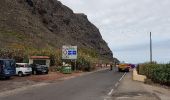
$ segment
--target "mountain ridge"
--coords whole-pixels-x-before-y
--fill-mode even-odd
[[[91,49],[95,51],[99,54],[101,58],[106,58],[112,60],[113,60],[113,56],[112,52],[105,41],[103,40],[99,30],[97,27],[88,20],[87,15],[80,13],[75,13],[69,8],[61,3],[60,1],[56,0],[1,0],[0,3],[0,42],[1,42],[0,47],[2,48],[7,46],[16,45],[20,45],[27,46],[31,48],[61,48],[62,45],[76,45],[80,48],[87,48]]]

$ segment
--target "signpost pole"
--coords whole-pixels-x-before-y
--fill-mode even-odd
[[[77,63],[76,65],[77,61],[76,59],[75,61],[75,66],[74,70],[76,71]]]

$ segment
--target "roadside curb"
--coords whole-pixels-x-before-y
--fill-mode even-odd
[[[146,82],[145,81],[147,77],[144,75],[139,75],[137,72],[136,68],[134,69],[133,70],[133,75],[132,73],[133,77],[132,76],[133,80],[142,82]]]

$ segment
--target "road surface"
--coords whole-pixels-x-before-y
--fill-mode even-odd
[[[113,87],[116,83],[123,75],[125,73],[120,73],[118,72],[114,69],[113,71],[106,70],[97,72],[91,74],[85,75],[75,78],[63,81],[59,81],[54,83],[51,83],[48,85],[35,88],[30,88],[24,91],[21,91],[17,93],[13,94],[9,94],[9,95],[4,97],[0,97],[0,100],[104,100],[105,97]]]

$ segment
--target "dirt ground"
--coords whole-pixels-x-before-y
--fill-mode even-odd
[[[81,72],[75,72],[71,74],[63,74],[59,72],[49,72],[49,74],[39,75],[33,75],[21,77],[16,76],[10,77],[12,78],[8,80],[0,79],[0,92],[4,92],[6,91],[15,89],[20,88],[26,86],[32,85],[40,83],[49,82],[54,82],[54,81],[67,78],[81,75],[83,73]]]

